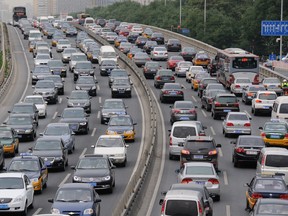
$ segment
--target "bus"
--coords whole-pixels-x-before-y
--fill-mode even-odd
[[[90,15],[85,13],[79,13],[81,14],[77,14],[78,21],[80,25],[83,25],[85,20],[85,18],[90,17]]]
[[[26,8],[21,6],[18,6],[13,8],[13,13],[12,20],[13,26],[16,26],[20,24],[18,23],[20,19],[25,18],[27,18],[26,12]]]
[[[259,56],[253,54],[249,52],[239,48],[228,48],[223,50],[218,50],[218,51],[215,57],[215,62],[217,65],[217,80],[221,83],[228,89],[230,88],[231,84],[233,84],[236,78],[244,77],[250,79],[252,84],[259,84]]]

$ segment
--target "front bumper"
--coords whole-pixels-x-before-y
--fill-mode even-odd
[[[1,203],[2,208],[0,209],[0,213],[7,212],[23,212],[25,207],[25,201],[21,202],[15,202],[5,203]]]

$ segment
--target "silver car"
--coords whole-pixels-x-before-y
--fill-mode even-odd
[[[192,62],[186,61],[182,61],[178,62],[175,68],[175,75],[178,77],[182,76],[185,77],[186,75],[186,73],[189,69],[191,65],[192,67]]]
[[[215,197],[215,200],[219,201],[220,199],[220,182],[219,177],[212,163],[208,162],[186,162],[188,163],[184,163],[180,170],[177,170],[178,174],[177,179],[179,184],[180,183],[188,183],[192,181],[196,183],[201,185],[205,185],[210,194],[210,195]]]
[[[154,47],[154,48],[151,52],[151,60],[167,60],[168,58],[168,52],[166,48],[164,47]]]
[[[48,61],[52,59],[49,54],[38,54],[34,59],[34,64],[37,65],[47,65]]]
[[[251,80],[248,78],[239,78],[235,79],[234,83],[232,83],[230,89],[231,93],[234,93],[236,95],[242,95],[243,87],[247,86],[252,84]]]
[[[262,83],[266,89],[266,90],[271,91],[275,91],[278,96],[281,96],[283,93],[283,91],[281,87],[281,83],[279,79],[275,77],[271,77],[267,78],[264,78],[262,81]]]
[[[77,51],[77,49],[75,48],[65,48],[62,53],[62,57],[61,58],[63,63],[68,63],[70,61],[71,55],[72,53],[76,53]]]
[[[56,50],[57,52],[61,52],[66,48],[71,48],[71,44],[69,40],[67,39],[59,39],[57,44],[56,46]]]
[[[222,124],[223,128],[223,133],[225,137],[228,137],[228,135],[233,135],[231,134],[239,135],[243,134],[250,135],[251,133],[251,117],[245,112],[229,112],[224,120]]]

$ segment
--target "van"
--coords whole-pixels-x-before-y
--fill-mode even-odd
[[[42,35],[40,31],[38,30],[30,30],[29,33],[28,39],[29,41],[38,40],[42,40]]]
[[[288,97],[286,96],[279,96],[274,102],[273,106],[272,107],[271,118],[274,119],[278,119],[286,121],[288,120]]]
[[[88,27],[87,26],[95,23],[95,20],[91,17],[86,17],[84,21],[84,27]]]
[[[73,21],[73,17],[71,16],[66,16],[66,21],[68,22],[72,22]]]
[[[183,148],[183,143],[184,145],[185,139],[189,136],[205,136],[205,131],[206,127],[204,127],[200,121],[178,121],[173,123],[171,130],[169,130],[170,134],[168,135],[170,136],[169,141],[169,159],[171,160],[176,156],[180,156],[180,153]]]
[[[183,189],[185,190],[169,190],[166,195],[164,199],[160,199],[159,203],[162,207],[161,208],[161,216],[179,215],[192,216],[207,216],[208,211],[206,210],[207,203],[204,203],[203,199],[203,195],[199,192],[197,191],[187,190]]]
[[[257,161],[256,174],[264,175],[262,174],[274,175],[275,173],[279,173],[286,174],[284,178],[287,185],[288,183],[288,151],[286,148],[276,147],[266,147],[262,149],[260,153]]]
[[[101,46],[99,54],[99,65],[101,65],[102,61],[105,60],[112,60],[116,62],[117,63],[118,56],[117,55],[115,49],[111,46]]]

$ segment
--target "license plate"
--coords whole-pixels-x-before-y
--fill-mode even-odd
[[[76,130],[77,129],[77,125],[72,125],[69,127],[73,130]]]
[[[263,109],[269,109],[269,106],[263,106]]]
[[[242,131],[240,130],[236,130],[233,132],[238,133],[242,133]]]
[[[189,120],[189,117],[180,117],[180,120]]]
[[[161,78],[164,80],[169,80],[169,78],[163,77],[165,78]]]
[[[7,204],[1,204],[0,207],[0,209],[8,209],[9,208]]]
[[[196,159],[203,159],[203,155],[194,155],[193,158]]]
[[[51,166],[51,162],[49,161],[45,161],[45,165],[47,166]]]
[[[201,185],[205,185],[205,181],[194,181],[198,184]]]
[[[19,138],[23,138],[21,137],[23,136],[18,134],[17,137]]]
[[[224,112],[230,112],[232,110],[229,110],[225,109]]]
[[[247,151],[246,154],[249,155],[257,155],[259,153],[255,151]]]
[[[279,139],[281,137],[278,135],[271,135],[270,138]]]
[[[89,182],[89,184],[95,187],[96,185],[97,187],[97,183],[95,182]]]
[[[171,95],[176,95],[178,93],[174,92],[170,92]]]
[[[119,93],[125,93],[125,90],[119,90]]]

